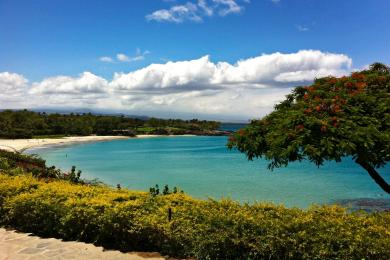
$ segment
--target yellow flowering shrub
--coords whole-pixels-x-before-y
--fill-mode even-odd
[[[38,180],[28,175],[18,176],[11,176],[0,173],[0,224],[36,234],[90,242],[110,248],[114,248],[126,251],[156,251],[173,256],[182,257],[194,257],[200,259],[360,259],[390,259],[390,212],[374,213],[355,212],[351,213],[338,206],[314,206],[306,210],[259,203],[251,205],[243,204],[229,200],[197,200],[180,193],[163,196],[152,196],[148,193],[131,191],[124,189],[120,190],[104,186],[92,186],[73,184],[66,181]],[[168,216],[171,209],[171,220]]]

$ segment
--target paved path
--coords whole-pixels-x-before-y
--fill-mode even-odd
[[[65,242],[54,238],[45,239],[25,233],[21,233],[14,231],[0,228],[0,260],[29,260],[60,259],[74,259],[93,260],[98,259],[111,260],[148,259],[165,259],[156,253],[130,253],[126,254],[118,251],[104,251],[102,247],[97,247],[93,245],[79,242]]]

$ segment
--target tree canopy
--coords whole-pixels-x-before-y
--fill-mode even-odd
[[[114,116],[106,115],[95,115],[90,113],[78,114],[41,113],[25,110],[11,111],[13,110],[5,110],[0,113],[0,138],[30,138],[34,136],[51,135],[89,135],[93,134],[102,135],[110,135],[132,131],[135,135],[143,129],[140,128],[148,128],[149,131],[156,131],[160,128],[175,128],[179,134],[179,130],[214,130],[219,128],[220,122],[192,119],[194,120],[166,119],[149,118],[147,119],[132,118],[121,115]]]
[[[250,160],[257,157],[263,157],[270,160],[269,168],[287,166],[289,162],[307,159],[319,166],[326,161],[332,160],[340,162],[343,157],[350,156],[365,169],[380,187],[390,194],[390,186],[379,174],[376,169],[384,166],[390,159],[390,71],[388,67],[379,63],[374,63],[369,69],[358,72],[354,72],[349,76],[339,77],[327,77],[316,79],[312,85],[296,87],[280,104],[276,105],[274,111],[260,120],[253,120],[247,127],[240,130],[229,138],[228,148],[236,148],[240,151],[245,153]]]

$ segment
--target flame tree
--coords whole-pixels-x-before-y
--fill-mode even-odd
[[[300,161],[306,159],[320,166],[326,161],[332,160],[340,162],[343,157],[350,156],[362,167],[366,170],[371,177],[385,192],[390,193],[390,186],[383,177],[379,174],[378,169],[384,166],[390,159],[390,68],[380,63],[371,64],[370,69],[352,73],[349,77],[328,77],[316,79],[312,85],[303,87],[297,87],[287,96],[285,100],[276,106],[274,111],[260,120],[253,120],[247,127],[240,130],[231,136],[228,143],[229,148],[236,148],[247,155],[249,160],[263,157],[270,161],[268,168],[287,166],[289,162]]]

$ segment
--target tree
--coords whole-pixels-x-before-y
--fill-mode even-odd
[[[328,77],[316,79],[311,86],[297,87],[287,96],[285,100],[276,106],[274,111],[260,120],[254,120],[245,128],[240,130],[230,137],[228,144],[229,149],[235,148],[246,154],[249,160],[263,157],[270,161],[269,168],[287,166],[289,162],[300,161],[306,159],[320,166],[325,161],[333,160],[339,162],[346,156],[351,156],[359,165],[365,169],[372,178],[385,192],[390,193],[390,185],[382,178],[377,169],[384,166],[390,159],[390,71],[388,67],[379,63],[375,63],[367,70],[352,73],[349,77]]]

